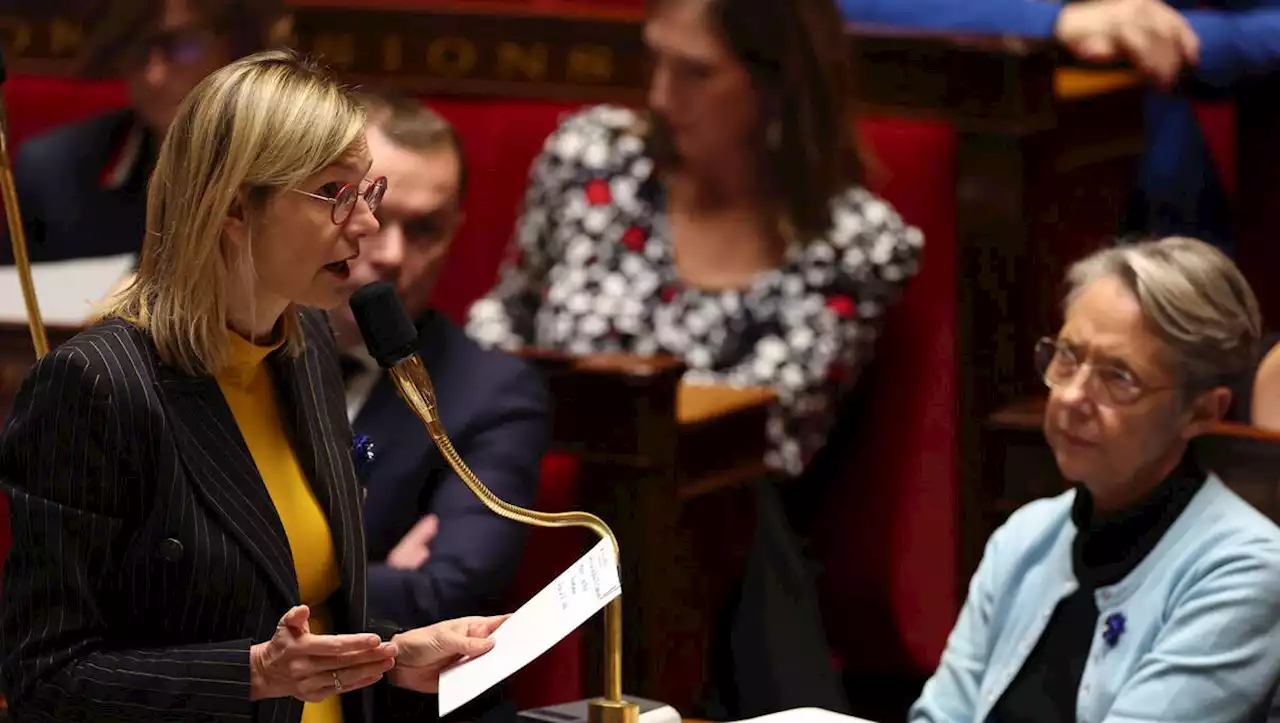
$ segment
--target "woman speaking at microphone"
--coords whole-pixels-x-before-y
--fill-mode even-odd
[[[184,101],[162,145],[149,189],[146,239],[135,281],[108,301],[99,321],[39,361],[22,385],[0,444],[0,488],[11,497],[13,541],[0,598],[0,671],[11,714],[17,721],[228,721],[357,723],[430,717],[439,671],[462,656],[484,653],[501,618],[463,619],[400,633],[371,624],[366,615],[365,554],[358,489],[333,338],[320,310],[346,302],[341,290],[361,238],[378,229],[373,213],[385,190],[385,179],[366,179],[370,166],[362,108],[336,81],[290,52],[274,51],[239,60],[206,78]]]

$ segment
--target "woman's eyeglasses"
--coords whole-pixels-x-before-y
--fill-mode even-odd
[[[191,63],[204,58],[210,44],[217,36],[214,31],[199,25],[191,25],[160,30],[138,39],[122,50],[119,56],[119,61],[126,70],[134,70],[144,67],[154,55],[159,54],[166,63],[183,64]]]
[[[364,197],[371,213],[376,211],[388,187],[387,177],[379,177],[372,180],[365,179],[362,183],[367,183],[368,187],[361,194],[355,184],[345,184],[332,196],[311,193],[297,189],[290,189],[303,195],[333,204],[331,218],[334,224],[343,226],[350,217],[355,207],[358,197]]]
[[[1084,382],[1087,395],[1097,403],[1109,406],[1126,406],[1135,403],[1149,393],[1174,388],[1170,386],[1147,386],[1131,371],[1113,363],[1105,362],[1095,364],[1084,360],[1070,347],[1047,337],[1039,340],[1035,348],[1035,364],[1042,379],[1048,388],[1056,388],[1068,385],[1074,382],[1083,369],[1087,376]]]

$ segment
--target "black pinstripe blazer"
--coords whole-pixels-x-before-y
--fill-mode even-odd
[[[12,497],[12,543],[0,597],[0,673],[12,716],[19,721],[244,721],[298,723],[303,703],[291,698],[250,703],[248,647],[271,637],[282,614],[300,600],[291,551],[279,517],[215,379],[192,377],[161,363],[147,335],[126,322],[111,320],[94,325],[39,361],[22,384],[0,442],[0,487]],[[336,632],[394,632],[366,620],[366,563],[359,488],[352,463],[351,438],[333,337],[322,313],[301,311],[307,350],[297,358],[278,350],[268,358],[299,459],[330,522],[340,569],[340,589],[329,602]],[[434,699],[383,684],[342,696],[346,723],[434,718]]]

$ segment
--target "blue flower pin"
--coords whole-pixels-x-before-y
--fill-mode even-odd
[[[359,435],[355,437],[353,444],[353,458],[357,473],[362,475],[370,464],[375,460],[375,454],[374,445],[371,439],[366,435]]]
[[[1120,636],[1124,633],[1126,620],[1123,614],[1117,612],[1108,616],[1105,621],[1102,633],[1102,637],[1109,647],[1116,647]]]

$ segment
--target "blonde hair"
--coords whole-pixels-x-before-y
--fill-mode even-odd
[[[104,305],[98,316],[124,318],[150,333],[162,360],[193,375],[218,373],[227,360],[228,297],[239,274],[253,274],[249,249],[232,259],[223,239],[223,225],[237,203],[249,227],[271,198],[299,184],[364,144],[365,111],[350,92],[317,65],[289,50],[272,50],[252,55],[227,65],[204,79],[186,96],[162,144],[148,190],[147,231],[136,279]],[[285,346],[294,355],[301,350],[303,336],[292,305],[283,316]]]
[[[1250,372],[1256,362],[1256,348],[1261,332],[1260,312],[1253,291],[1235,264],[1217,248],[1193,238],[1174,237],[1109,248],[1095,253],[1073,265],[1066,276],[1070,287],[1064,305],[1069,307],[1088,285],[1103,278],[1116,278],[1132,293],[1154,333],[1169,347],[1187,390],[1195,391],[1229,383],[1238,375]]]

